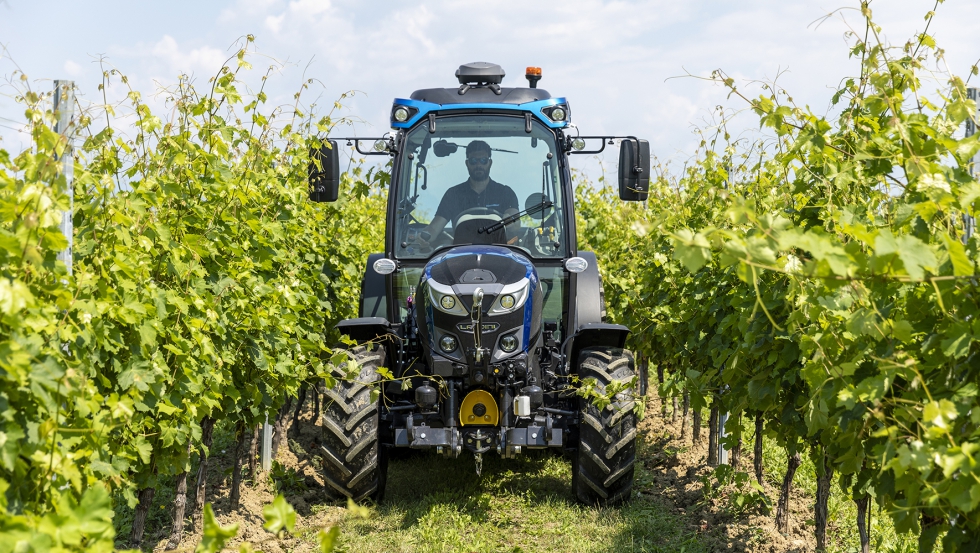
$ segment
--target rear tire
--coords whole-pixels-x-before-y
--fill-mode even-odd
[[[621,503],[629,499],[633,484],[636,453],[635,443],[637,432],[632,389],[628,389],[616,395],[613,402],[601,411],[587,398],[580,398],[579,446],[573,457],[573,490],[577,499],[585,504],[613,505]],[[616,348],[590,348],[582,351],[579,358],[578,374],[581,380],[595,379],[597,388],[601,394],[612,381],[628,382],[636,376],[634,358],[629,351]]]
[[[334,367],[330,373],[338,380],[334,387],[325,391],[322,424],[321,454],[323,458],[324,476],[328,491],[336,499],[351,498],[357,503],[368,497],[380,501],[383,497],[387,465],[385,452],[381,451],[378,428],[379,424],[378,395],[372,399],[373,384],[379,379],[377,370],[385,364],[385,350],[376,346],[373,352],[365,346],[358,346],[350,351],[353,360],[360,368],[358,376],[352,381],[343,380],[346,376],[345,367]]]

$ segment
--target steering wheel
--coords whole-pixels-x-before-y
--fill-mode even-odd
[[[455,228],[463,217],[469,216],[469,219],[483,218],[495,221],[499,221],[503,218],[501,214],[495,210],[484,207],[474,207],[465,210],[458,214],[454,220],[453,224]],[[484,217],[477,217],[481,215]]]
[[[425,239],[420,234],[429,224],[416,221],[407,224],[403,238],[403,242],[418,248],[419,253],[427,254],[435,249],[444,245],[452,243],[453,237],[444,229],[435,236],[431,236],[426,241],[424,247],[420,241]]]

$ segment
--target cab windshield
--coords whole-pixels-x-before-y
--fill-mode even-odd
[[[435,249],[452,244],[506,244],[520,248],[533,258],[560,258],[566,255],[562,189],[559,182],[558,155],[554,135],[543,125],[533,119],[528,133],[524,116],[486,115],[461,115],[436,119],[435,132],[430,134],[428,124],[424,123],[408,133],[403,147],[401,168],[397,179],[395,252],[398,258],[427,258]]]

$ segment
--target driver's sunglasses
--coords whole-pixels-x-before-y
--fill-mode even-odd
[[[490,161],[490,157],[468,157],[467,162],[472,165],[473,164],[477,164],[486,165]]]

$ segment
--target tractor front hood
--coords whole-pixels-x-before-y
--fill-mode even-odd
[[[416,296],[418,327],[434,361],[441,357],[459,363],[472,363],[473,357],[471,353],[475,345],[471,312],[474,294],[479,288],[484,292],[481,306],[482,332],[482,347],[490,353],[486,361],[492,364],[527,352],[536,339],[539,332],[542,304],[537,271],[528,258],[505,247],[495,246],[458,246],[435,256],[426,264]],[[510,337],[518,339],[514,348]],[[448,347],[453,343],[457,344],[455,348]]]

